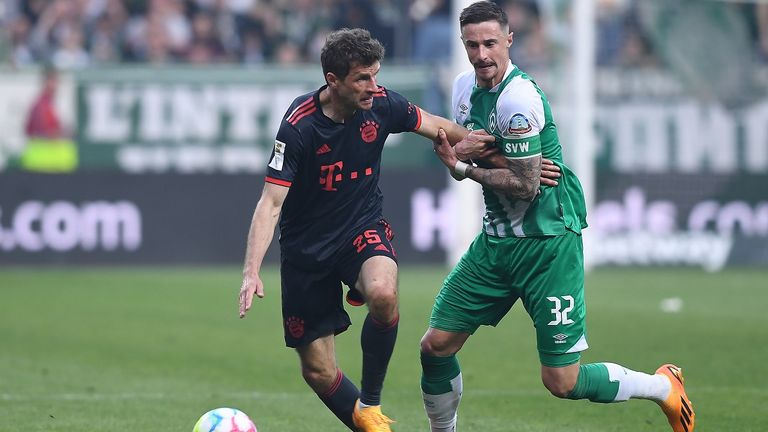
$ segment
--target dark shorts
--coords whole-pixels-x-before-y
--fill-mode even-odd
[[[349,316],[344,309],[342,295],[342,283],[352,288],[356,283],[363,263],[369,258],[375,256],[387,256],[396,262],[396,254],[392,243],[393,233],[388,223],[383,219],[365,227],[341,248],[331,260],[318,268],[309,269],[301,263],[281,258],[281,276],[282,310],[285,342],[288,347],[297,347],[306,345],[319,338],[331,334],[338,334],[346,330],[351,324]]]

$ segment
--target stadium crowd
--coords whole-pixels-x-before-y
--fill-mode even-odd
[[[387,47],[388,58],[404,63],[445,59],[450,55],[449,39],[456,36],[450,16],[450,0],[1,0],[0,17],[3,28],[0,44],[4,63],[17,67],[47,63],[63,70],[119,63],[142,63],[157,64],[180,63],[204,64],[237,63],[248,65],[268,63],[290,64],[316,61],[326,36],[330,31],[343,27],[365,27]],[[515,39],[511,54],[514,61],[526,70],[549,65],[569,44],[567,18],[572,2],[568,0],[498,0],[506,8]],[[597,0],[598,65],[654,67],[660,63],[637,17],[637,0]],[[750,18],[757,57],[768,60],[768,11],[767,4],[737,4]]]
[[[239,63],[248,65],[269,62],[286,64],[315,61],[328,32],[341,27],[365,27],[387,47],[389,57],[403,62],[444,58],[449,55],[449,38],[454,36],[448,0],[115,0],[6,0],[2,11],[4,56],[7,63],[18,67],[47,63],[62,69],[74,69],[88,66],[132,62],[159,64],[174,63],[210,64],[215,63]],[[565,40],[565,31],[550,18],[569,3],[564,1],[504,0],[516,36],[513,57],[519,57],[528,67],[548,63]],[[647,44],[633,25],[631,2],[627,0],[601,0],[601,63],[645,61]]]

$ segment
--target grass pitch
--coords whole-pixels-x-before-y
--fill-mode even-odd
[[[236,318],[240,270],[234,267],[209,269],[71,269],[3,268],[0,278],[0,431],[117,431],[189,431],[201,413],[219,406],[236,406],[249,414],[262,432],[345,431],[300,378],[297,355],[282,344],[278,273],[272,269],[263,274],[268,297],[258,302],[244,321]],[[768,375],[765,364],[768,356],[768,271],[734,269],[714,274],[678,269],[628,270],[596,270],[587,280],[588,325],[590,349],[583,354],[583,362],[612,361],[637,370],[651,371],[669,361],[682,365],[697,414],[697,432],[768,431]],[[459,355],[466,387],[460,411],[460,431],[600,432],[668,431],[666,420],[656,405],[646,400],[607,405],[554,399],[541,385],[532,324],[520,304],[495,328],[481,328]],[[393,428],[399,432],[428,430],[420,399],[418,342],[425,329],[433,298],[447,270],[440,268],[401,268],[401,320],[399,338],[383,394],[385,412],[398,421]],[[340,366],[353,381],[360,382],[359,332],[365,308],[349,308],[354,326],[336,340]],[[663,312],[660,306],[668,298],[679,298],[683,307],[676,313]]]

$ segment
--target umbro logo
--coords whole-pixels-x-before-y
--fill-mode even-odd
[[[331,152],[331,149],[328,144],[323,144],[316,152],[317,155],[320,155],[325,154]]]
[[[564,333],[560,333],[553,336],[553,337],[555,340],[554,344],[561,344],[566,343],[567,335],[563,334]]]

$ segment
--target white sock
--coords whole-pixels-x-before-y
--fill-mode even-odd
[[[653,375],[635,371],[626,368],[620,365],[611,363],[603,363],[608,370],[610,381],[614,382],[619,381],[619,389],[614,401],[625,401],[631,398],[648,399],[662,402],[666,400],[671,390],[671,384],[668,378],[662,375]]]
[[[462,374],[460,374],[450,381],[452,390],[450,392],[437,395],[422,393],[426,413],[429,419],[431,430],[433,432],[455,432],[457,423],[457,411],[461,398],[463,389]]]

